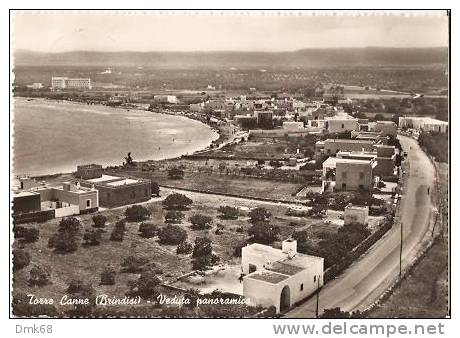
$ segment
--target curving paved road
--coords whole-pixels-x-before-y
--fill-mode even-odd
[[[390,287],[399,274],[400,226],[395,226],[363,256],[340,276],[323,287],[320,293],[319,313],[322,313],[324,309],[338,307],[346,311],[363,310],[371,304]],[[433,190],[435,178],[435,169],[427,156],[413,139],[403,136],[398,136],[404,151],[408,153],[410,167],[406,185],[404,189],[401,204],[401,219],[403,226],[403,267],[410,265],[421,247],[424,237],[429,229],[432,209],[431,199],[427,192],[428,187]],[[315,316],[316,296],[287,313],[286,317],[308,318]]]

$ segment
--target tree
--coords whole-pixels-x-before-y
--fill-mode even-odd
[[[44,286],[48,284],[51,276],[51,268],[46,266],[41,267],[39,266],[35,266],[30,270],[29,274],[29,278],[28,282],[30,286],[40,286],[38,287]]]
[[[124,272],[131,273],[139,273],[145,270],[145,266],[148,262],[147,258],[130,255],[130,256],[126,257],[121,264],[122,268],[123,267],[122,271]]]
[[[184,170],[181,169],[176,167],[174,167],[168,170],[168,178],[171,179],[183,179],[184,177]]]
[[[312,208],[308,211],[308,216],[315,218],[320,218],[326,216],[327,208],[325,205],[319,204],[314,204]]]
[[[186,210],[193,202],[191,199],[186,196],[182,194],[176,193],[172,193],[174,194],[169,195],[163,202],[164,207],[171,210]]]
[[[116,222],[114,228],[111,233],[110,238],[111,241],[115,241],[122,242],[124,238],[124,236],[126,229],[126,221],[124,220],[120,220]]]
[[[266,222],[259,222],[253,224],[248,230],[248,234],[251,236],[253,241],[258,243],[265,244],[269,244],[276,240],[278,236],[279,232],[279,228],[277,226],[270,224]]]
[[[251,223],[264,222],[269,221],[272,215],[270,211],[266,210],[267,209],[260,207],[259,207],[252,209],[249,213],[250,221]]]
[[[58,232],[49,239],[48,246],[55,249],[55,252],[62,253],[69,253],[77,250],[78,246],[75,234],[71,232],[67,231]]]
[[[126,220],[134,222],[144,220],[150,216],[150,211],[146,208],[140,205],[134,205],[130,207],[128,207],[125,211]]]
[[[211,266],[219,261],[219,257],[212,253],[212,243],[210,239],[206,237],[198,237],[195,239],[195,243],[192,254],[192,266],[194,270],[204,270]]]
[[[155,225],[156,224],[143,222],[143,223],[140,224],[139,229],[140,235],[145,238],[151,238],[156,236],[158,232],[158,227]]]
[[[207,229],[211,227],[212,219],[210,216],[199,214],[195,214],[189,218],[189,220],[192,225],[192,229],[197,230],[202,230]]]
[[[159,242],[162,244],[173,245],[177,245],[187,239],[187,232],[179,226],[175,225],[168,225],[164,227],[158,232]]]
[[[158,183],[153,181],[151,183],[151,191],[152,195],[156,195],[154,196],[158,197],[160,196],[160,187]]]
[[[176,254],[189,254],[191,253],[193,249],[193,245],[190,242],[184,241],[180,243],[179,243],[176,249]]]
[[[158,293],[157,290],[157,286],[162,282],[156,275],[153,271],[149,270],[142,273],[138,279],[134,281],[128,281],[128,285],[130,289],[128,293],[131,296],[139,296],[146,299],[155,299]]]
[[[166,213],[165,218],[165,222],[168,223],[181,223],[182,221],[185,217],[184,213],[182,213],[181,211],[171,210],[170,210]]]
[[[16,271],[28,266],[30,264],[31,258],[30,254],[26,251],[21,249],[14,249],[13,252],[13,270]]]
[[[233,207],[229,206],[220,206],[218,210],[221,214],[220,217],[224,219],[237,219],[239,215],[239,211],[238,208]]]
[[[131,155],[131,152],[128,152],[127,156],[125,158],[125,162],[123,164],[129,165],[129,166],[134,164],[133,161],[133,159]]]
[[[84,245],[89,246],[95,246],[100,244],[101,236],[101,230],[99,229],[95,230],[91,230],[87,229],[83,235]]]
[[[80,231],[81,227],[81,223],[80,222],[77,218],[73,217],[66,217],[68,218],[64,218],[60,221],[58,231],[63,232],[67,232],[71,234],[76,234]]]
[[[97,228],[104,228],[107,221],[107,218],[103,215],[99,214],[92,217],[93,222],[93,226]]]
[[[39,229],[33,228],[23,228],[22,233],[22,235],[24,242],[29,243],[35,242],[38,240],[39,236]]]
[[[104,269],[101,273],[101,277],[100,285],[114,285],[115,283],[116,272],[114,268],[109,265],[108,266],[104,268]]]

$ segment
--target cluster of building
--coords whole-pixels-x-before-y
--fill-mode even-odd
[[[144,202],[150,200],[152,193],[150,180],[109,175],[103,175],[102,166],[94,164],[77,166],[76,179],[71,182],[65,182],[57,186],[53,186],[40,184],[33,179],[26,177],[19,179],[19,185],[13,193],[13,218],[16,223],[21,223],[43,221],[56,217],[61,217],[96,212],[100,207],[109,208]]]
[[[374,140],[348,139],[329,139],[322,141],[318,141],[315,145],[315,161],[324,161],[322,165],[323,170],[322,177],[322,191],[359,190],[371,191],[379,179],[386,178],[395,175],[396,153],[395,147],[383,144]]]

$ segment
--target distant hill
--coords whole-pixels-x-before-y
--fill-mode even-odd
[[[299,67],[303,68],[320,67],[363,66],[425,66],[438,65],[443,66],[447,65],[448,49],[443,47],[435,48],[386,48],[370,47],[366,48],[306,49],[289,52],[102,52],[78,51],[59,53],[45,53],[20,50],[15,53],[15,66],[63,66],[67,65],[78,66],[100,66],[104,67],[127,66],[136,66],[166,68],[176,68],[227,67],[244,68]]]

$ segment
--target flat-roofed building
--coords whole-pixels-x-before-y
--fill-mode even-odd
[[[51,81],[52,87],[53,90],[58,89],[91,89],[92,87],[90,78],[79,78],[57,77],[52,77]]]
[[[359,124],[357,119],[345,114],[341,115],[337,115],[332,117],[325,117],[326,123],[326,128],[329,133],[337,133],[349,131],[354,131],[359,130]]]
[[[290,121],[287,121],[283,122],[283,129],[287,130],[288,131],[295,131],[304,130],[304,123],[302,122]]]
[[[278,249],[257,243],[252,244],[242,248],[242,270],[245,275],[243,278],[243,295],[254,305],[261,305],[267,307],[274,306],[277,313],[286,311],[294,304],[306,298],[323,285],[324,261],[322,257],[313,256],[302,254],[297,252],[297,242],[292,239],[288,239],[282,242],[282,249]]]
[[[99,191],[99,202],[102,207],[107,207],[109,208],[148,201],[151,197],[151,180],[107,175],[103,175],[100,177],[81,181],[82,186],[92,186]]]
[[[329,139],[322,141],[318,141],[315,145],[315,158],[319,159],[324,156],[335,156],[337,152],[342,151],[366,151],[370,152],[374,150],[374,146],[375,142],[371,140],[344,139],[343,139]]]
[[[419,131],[431,132],[442,133],[447,133],[449,129],[449,123],[445,121],[439,120],[429,117],[405,116],[403,117],[399,117],[399,128],[411,128],[415,129]]]
[[[64,182],[62,186],[52,187],[45,187],[35,190],[40,194],[41,206],[41,210],[55,210],[55,217],[61,217],[89,213],[97,211],[99,207],[98,191],[91,187],[82,187],[79,182]]]
[[[369,207],[367,206],[354,206],[350,203],[345,207],[344,212],[344,225],[355,224],[368,225]]]
[[[77,168],[76,177],[82,179],[91,179],[95,178],[102,177],[103,172],[102,165],[94,164],[87,164],[85,165],[78,165]]]
[[[355,159],[332,157],[330,157],[323,162],[322,191],[331,191],[352,190],[356,191],[360,190],[364,190],[368,191],[372,189],[374,183],[373,174],[373,169],[377,164],[374,159]]]
[[[174,95],[154,95],[154,97],[153,99],[155,103],[173,104],[177,104],[178,102],[178,100],[176,96]]]

